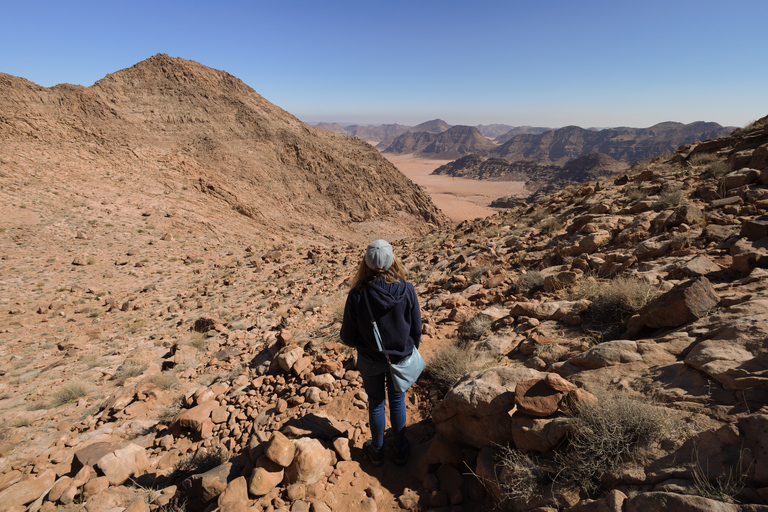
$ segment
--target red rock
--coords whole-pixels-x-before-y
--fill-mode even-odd
[[[248,486],[245,477],[241,476],[228,483],[227,487],[219,496],[217,502],[220,507],[233,504],[234,503],[245,504],[248,500]]]
[[[549,416],[557,412],[560,402],[564,398],[565,394],[552,388],[542,379],[532,379],[517,384],[515,392],[515,402],[519,411],[535,417],[544,417]]]
[[[255,467],[248,478],[247,483],[250,494],[256,496],[264,496],[282,482],[284,478],[284,468],[273,462],[264,455],[257,460]]]
[[[544,379],[547,385],[553,389],[557,391],[566,392],[572,391],[576,389],[576,385],[568,381],[559,375],[555,373],[549,373]]]
[[[49,469],[40,474],[37,478],[25,478],[15,484],[0,492],[0,503],[3,509],[26,505],[36,500],[46,492],[55,483],[56,475],[54,470]]]
[[[311,484],[316,482],[324,476],[325,470],[333,463],[333,457],[330,451],[325,448],[317,439],[309,438],[300,438],[295,441],[296,449],[296,453],[293,462],[287,467],[285,476],[288,483],[298,483]]]
[[[293,461],[296,451],[296,447],[294,443],[279,431],[275,431],[267,444],[265,448],[264,453],[271,461],[283,467],[288,467]]]
[[[131,443],[124,447],[103,456],[96,464],[101,471],[109,480],[110,484],[115,485],[121,485],[130,478],[144,474],[150,467],[149,461],[145,449],[135,444]]]
[[[654,328],[667,327],[678,327],[702,317],[718,304],[719,298],[709,280],[704,277],[700,277],[676,287],[642,308],[639,313],[642,320],[646,326]]]

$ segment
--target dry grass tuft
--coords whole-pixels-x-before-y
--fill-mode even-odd
[[[64,384],[50,395],[48,402],[48,406],[51,408],[73,403],[79,399],[85,397],[90,393],[91,387],[86,383],[78,381],[72,381]]]
[[[441,391],[445,393],[462,377],[467,374],[478,369],[482,366],[479,362],[476,354],[467,347],[454,343],[444,347],[434,354],[427,364],[425,370],[426,374],[433,380]]]
[[[591,300],[591,304],[583,316],[583,325],[595,335],[604,340],[614,339],[623,332],[626,321],[648,303],[660,295],[658,287],[638,278],[620,276],[609,280],[597,279],[592,276],[587,276],[579,281],[578,285],[572,289],[571,295],[574,300],[585,298]]]

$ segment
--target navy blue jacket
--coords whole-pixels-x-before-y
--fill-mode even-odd
[[[414,347],[419,348],[422,328],[420,309],[414,288],[411,283],[401,280],[396,283],[387,283],[382,277],[365,284],[372,312],[379,328],[385,349],[393,362],[397,362],[411,354]],[[343,344],[356,348],[360,354],[373,361],[386,361],[384,355],[378,350],[362,289],[354,288],[348,293],[340,336]]]

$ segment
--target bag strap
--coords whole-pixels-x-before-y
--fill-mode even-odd
[[[387,361],[387,363],[391,365],[391,362],[387,352],[384,350],[381,335],[371,309],[369,301],[367,292],[367,288],[363,287],[363,293],[364,297],[368,311],[371,323],[373,327],[374,337],[377,344],[378,348],[384,355]]]

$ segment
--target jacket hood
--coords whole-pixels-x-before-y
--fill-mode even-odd
[[[366,284],[366,288],[368,291],[368,296],[371,302],[371,306],[380,309],[386,310],[390,309],[405,299],[407,287],[405,282],[401,280],[395,283],[388,283],[382,277]]]

